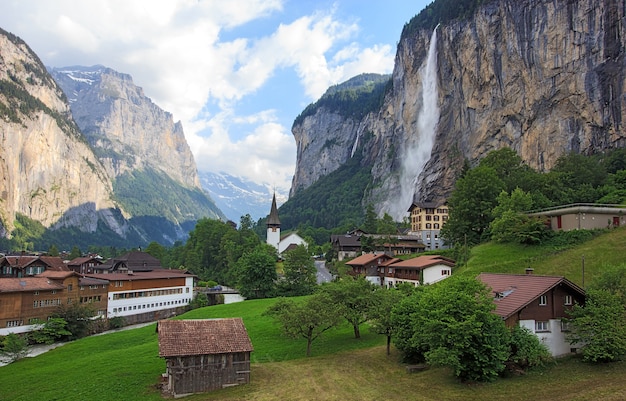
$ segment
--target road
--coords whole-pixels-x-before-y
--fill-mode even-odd
[[[331,281],[333,278],[332,274],[329,272],[325,265],[325,261],[321,260],[317,260],[314,262],[317,270],[317,282],[318,284]]]

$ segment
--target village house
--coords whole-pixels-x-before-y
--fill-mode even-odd
[[[567,231],[579,229],[597,229],[618,227],[626,224],[626,207],[623,205],[607,205],[578,203],[576,204],[564,205],[528,213],[529,216],[534,216],[546,219],[546,225],[555,231]]]
[[[210,391],[236,385],[250,383],[250,357],[253,347],[241,318],[228,318],[226,319],[180,320],[165,320],[159,321],[157,326],[159,347],[159,356],[166,359],[166,372],[163,376],[165,380],[164,392],[175,397],[179,397],[190,394]]]
[[[0,278],[0,335],[6,335],[10,333],[24,333],[35,329],[39,327],[37,323],[47,321],[50,316],[54,314],[57,308],[62,305],[68,305],[78,302],[79,275],[71,271],[59,271],[49,270],[32,277],[22,277]]]
[[[496,307],[495,313],[502,318],[508,327],[519,325],[528,329],[536,335],[549,349],[553,356],[560,356],[576,351],[577,345],[569,343],[566,338],[569,327],[562,319],[567,317],[567,312],[575,304],[584,304],[585,298],[584,290],[563,277],[555,276],[543,276],[530,274],[530,269],[528,274],[513,274],[481,273],[477,278],[492,290]]]
[[[439,255],[424,255],[406,260],[402,260],[398,258],[392,257],[384,253],[371,253],[362,255],[345,263],[352,268],[351,275],[356,276],[363,276],[370,282],[389,288],[394,287],[401,283],[409,283],[415,286],[423,284],[432,284],[449,277],[455,264],[453,260],[444,257]]]
[[[99,258],[88,256],[86,257],[79,257],[72,260],[66,263],[67,268],[80,274],[93,273],[95,268],[104,262]]]
[[[449,215],[449,210],[446,202],[419,202],[412,204],[408,210],[410,216],[411,232],[415,235],[419,236],[427,250],[442,249],[447,247],[440,235],[440,230],[448,219]]]
[[[47,270],[53,270],[57,271],[68,270],[60,257],[25,255],[8,255],[0,258],[0,278],[5,278],[14,277],[18,278],[23,277],[31,277],[41,273]]]
[[[391,255],[402,255],[418,253],[424,251],[426,247],[419,236],[408,234],[385,235],[381,234],[368,234],[360,230],[354,230],[345,234],[336,235],[336,234],[331,235],[331,244],[333,251],[337,256],[337,261],[342,261],[346,259],[354,258],[362,254],[368,246],[372,246],[378,251],[388,252]]]

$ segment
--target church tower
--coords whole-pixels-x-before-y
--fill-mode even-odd
[[[280,240],[280,222],[277,209],[275,192],[273,196],[272,203],[270,213],[267,220],[267,244],[274,246],[278,251]]]

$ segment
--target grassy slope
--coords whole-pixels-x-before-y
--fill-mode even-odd
[[[313,344],[313,358],[303,358],[305,347],[304,339],[286,339],[273,322],[261,314],[275,300],[260,300],[198,309],[187,313],[183,318],[242,317],[255,347],[252,357],[252,384],[185,398],[191,400],[408,400],[516,400],[537,399],[532,389],[549,388],[550,398],[561,400],[626,400],[626,362],[596,366],[583,364],[577,359],[562,360],[545,370],[484,385],[466,385],[456,382],[447,370],[433,369],[417,374],[407,374],[399,360],[399,355],[385,356],[383,338],[363,329],[363,339],[355,340],[350,327],[345,326],[327,333]],[[157,335],[154,324],[142,328],[82,339],[33,358],[28,358],[0,368],[0,400],[161,400],[156,386],[166,364],[158,355]],[[605,265],[626,262],[626,253],[622,251],[626,238],[626,228],[621,228],[570,250],[556,253],[551,249],[486,244],[473,249],[469,265],[458,269],[459,274],[475,274],[481,271],[521,272],[529,266],[535,269],[535,274],[554,274],[563,275],[582,285],[581,260],[584,253],[587,281]]]

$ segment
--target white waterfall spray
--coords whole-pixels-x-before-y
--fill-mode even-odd
[[[426,63],[420,71],[422,86],[422,106],[417,119],[417,134],[407,137],[400,176],[400,195],[394,205],[392,205],[389,213],[395,220],[400,221],[407,215],[407,211],[413,200],[418,178],[422,172],[431,155],[440,114],[438,103],[437,62],[436,35],[438,25],[432,33]]]

